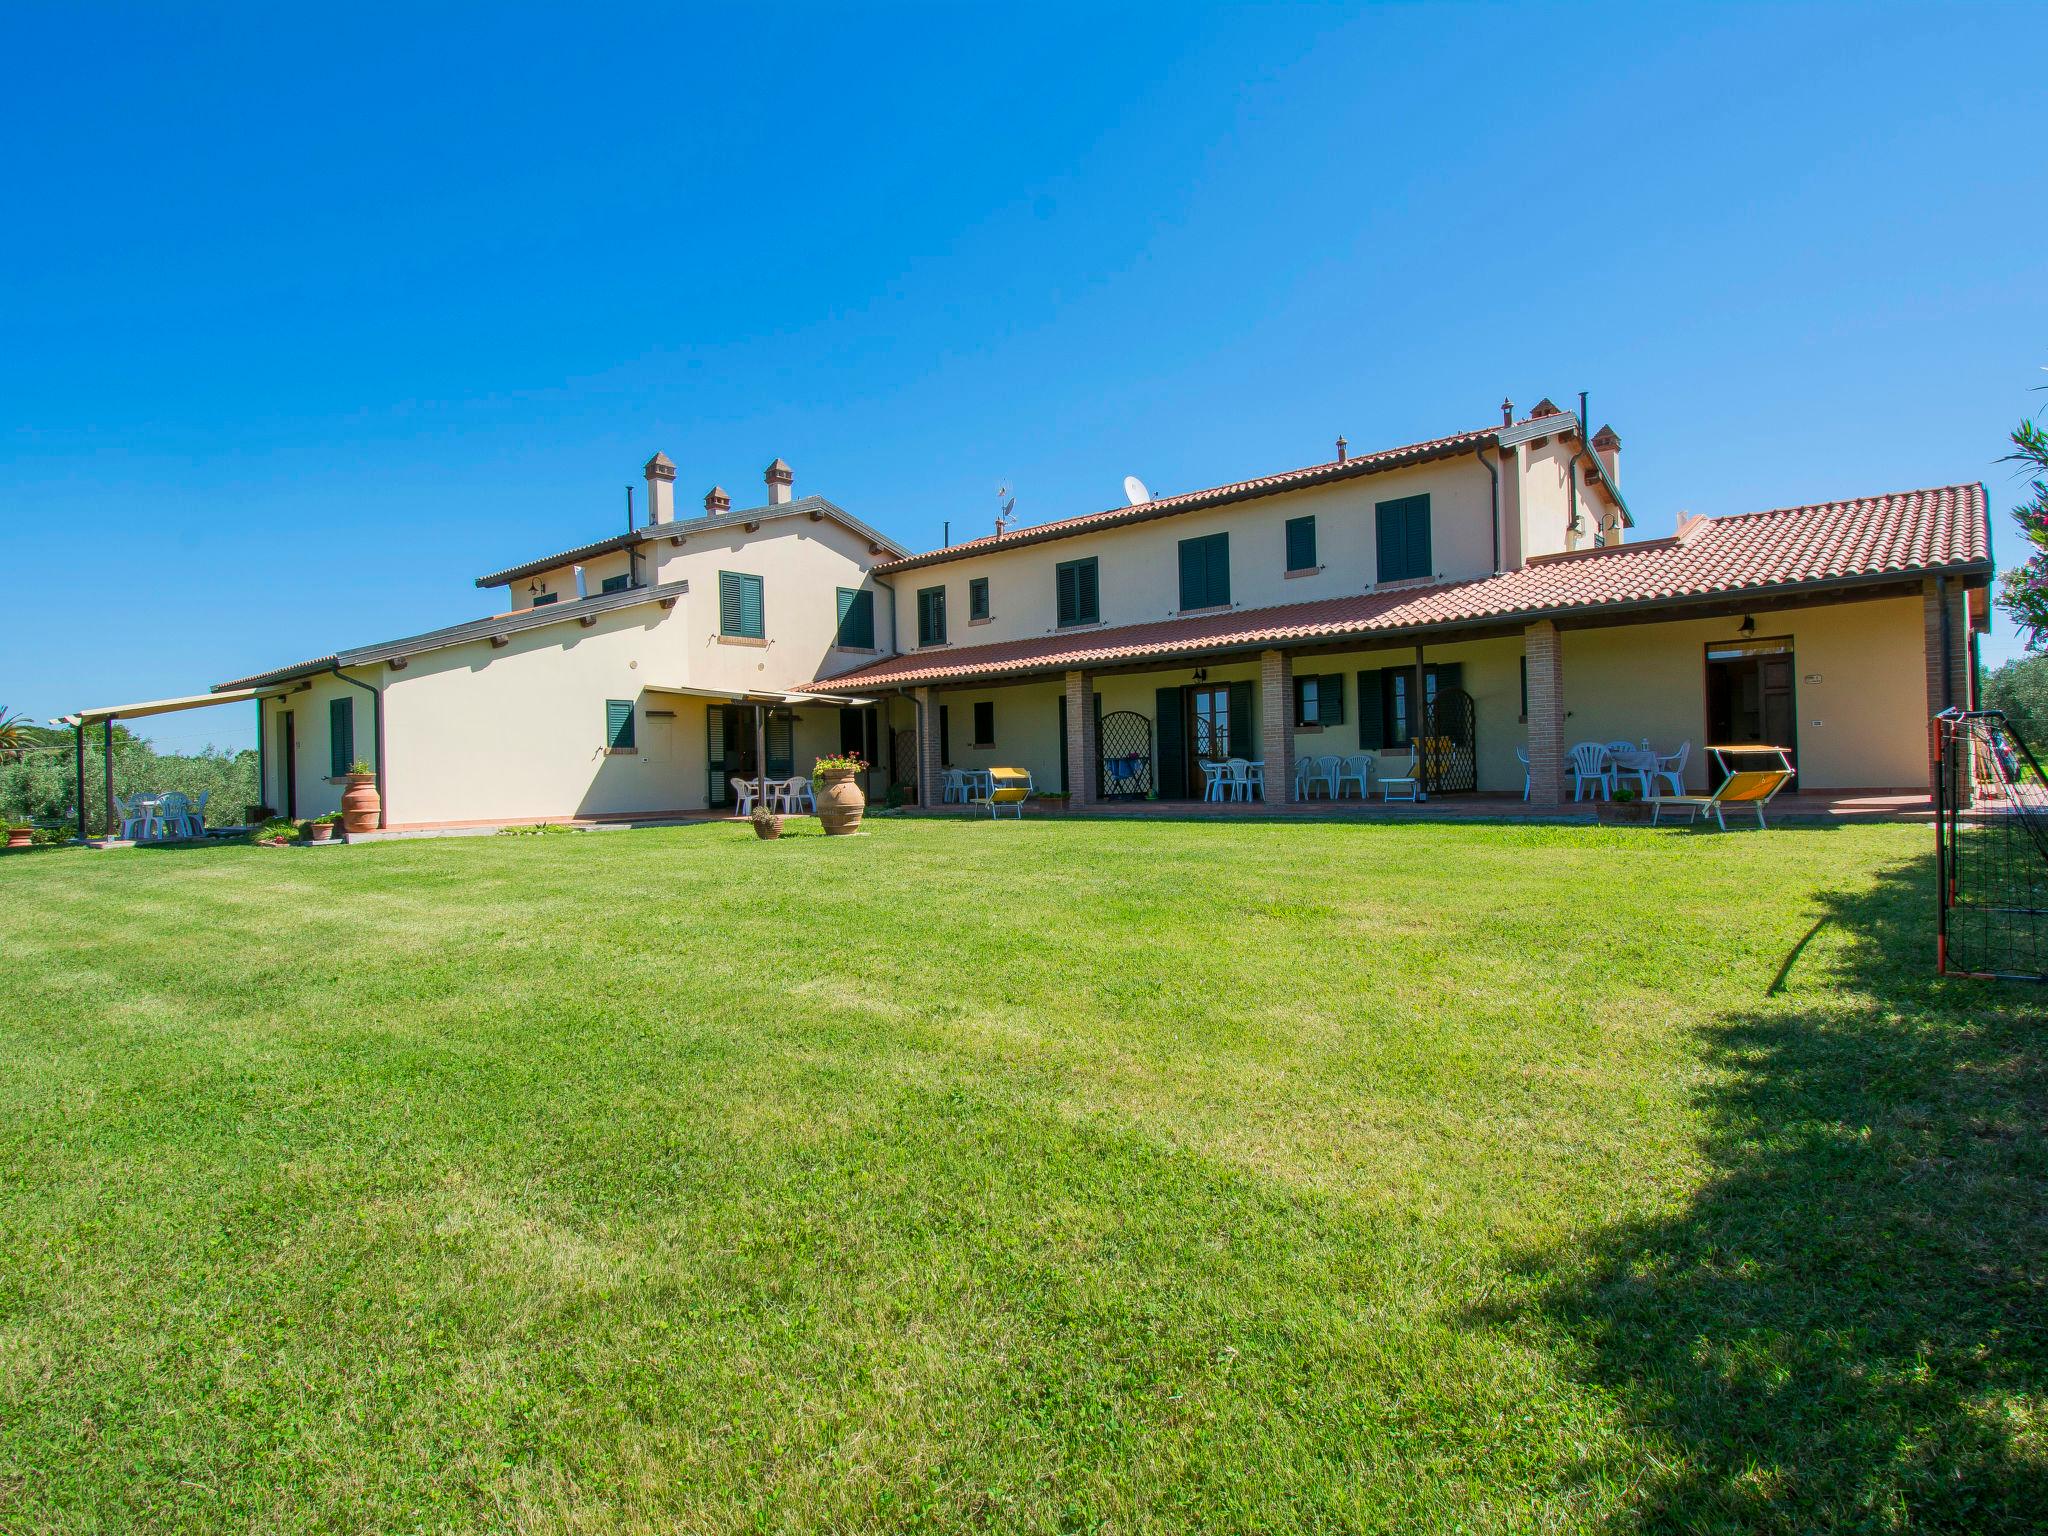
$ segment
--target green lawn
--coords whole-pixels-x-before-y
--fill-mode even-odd
[[[861,838],[757,844],[744,827],[402,843],[338,850],[61,851],[0,858],[0,1530],[1036,1531],[2038,1530],[2048,1508],[2048,989],[1929,979],[1928,831],[1907,826],[1696,834],[1601,828],[890,821]]]

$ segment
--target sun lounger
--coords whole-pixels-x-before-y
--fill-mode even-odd
[[[1759,827],[1765,827],[1764,808],[1793,775],[1788,768],[1745,770],[1730,773],[1713,793],[1706,795],[1653,795],[1648,799],[1653,808],[1653,824],[1659,822],[1665,807],[1684,808],[1688,813],[1688,823],[1710,812],[1721,830],[1726,830],[1724,810],[1730,807],[1754,809]]]

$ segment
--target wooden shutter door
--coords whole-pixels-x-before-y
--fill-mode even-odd
[[[1249,759],[1256,757],[1255,746],[1256,737],[1252,719],[1254,688],[1250,681],[1241,681],[1228,684],[1229,713],[1228,736],[1229,755]]]
[[[1079,567],[1076,572],[1076,584],[1077,622],[1093,623],[1099,620],[1098,566],[1092,558]]]
[[[1182,690],[1177,686],[1155,690],[1156,789],[1161,799],[1185,799],[1188,795],[1188,775]]]
[[[1209,605],[1225,605],[1231,602],[1228,562],[1228,534],[1218,534],[1210,537],[1206,542],[1207,587],[1206,600]]]
[[[726,711],[723,706],[712,705],[707,708],[707,762],[708,766],[707,805],[714,810],[727,802],[726,766]]]
[[[766,722],[765,731],[768,760],[766,771],[768,777],[786,778],[794,774],[794,720],[792,715],[779,711],[771,711]]]
[[[1357,715],[1360,746],[1362,750],[1380,750],[1384,745],[1384,703],[1382,687],[1382,672],[1378,669],[1358,671]]]

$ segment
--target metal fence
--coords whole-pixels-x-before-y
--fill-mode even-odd
[[[1937,966],[1945,974],[2048,980],[2048,781],[2023,729],[2001,712],[1949,710],[1934,719],[1938,911]]]

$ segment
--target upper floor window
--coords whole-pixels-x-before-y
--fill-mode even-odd
[[[970,621],[984,621],[990,619],[990,611],[989,578],[971,578],[969,585]]]
[[[1231,602],[1228,563],[1228,533],[1215,534],[1179,541],[1180,608],[1185,610],[1227,606]]]
[[[1056,568],[1056,596],[1057,622],[1060,626],[1099,623],[1099,576],[1097,558],[1090,558],[1059,563]]]
[[[1316,520],[1313,514],[1289,519],[1285,525],[1286,572],[1291,573],[1310,571],[1317,568]]]
[[[720,633],[726,637],[765,639],[763,580],[759,575],[720,571]]]
[[[874,615],[873,594],[870,590],[837,589],[837,625],[835,644],[840,648],[874,649]]]
[[[1425,493],[1377,504],[1377,581],[1384,582],[1431,576],[1433,572],[1430,537],[1430,496]]]
[[[940,645],[946,643],[946,626],[945,587],[921,588],[917,594],[918,642],[920,646]]]
[[[604,578],[601,585],[601,593],[611,593],[628,589],[631,583],[630,575],[620,574]]]

